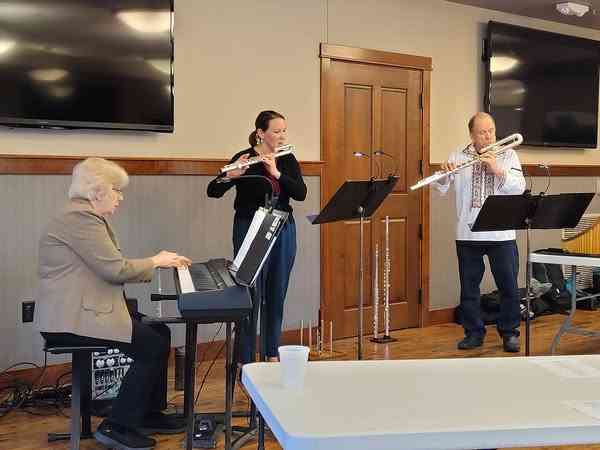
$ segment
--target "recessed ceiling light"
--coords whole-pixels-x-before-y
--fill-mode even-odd
[[[556,8],[558,12],[564,15],[574,15],[578,17],[582,17],[584,15],[589,11],[590,7],[589,5],[577,2],[562,2],[556,4]]]

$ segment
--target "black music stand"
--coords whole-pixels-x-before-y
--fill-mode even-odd
[[[535,229],[551,229],[572,228],[576,226],[595,194],[591,193],[572,193],[552,195],[531,195],[527,193],[522,195],[496,195],[487,197],[470,231],[476,232],[481,231],[496,231],[525,229],[527,233],[526,246],[527,255],[526,278],[526,356],[530,355],[530,305],[531,263],[530,230]]]
[[[237,282],[250,288],[252,301],[252,311],[249,318],[250,322],[251,348],[252,362],[255,362],[256,354],[256,338],[259,316],[263,315],[266,307],[266,279],[263,269],[276,242],[289,216],[289,213],[275,209],[276,200],[272,195],[266,197],[265,202],[266,208],[265,217],[256,233],[253,237],[247,234],[238,254],[243,251],[247,239],[253,239],[248,247],[243,260],[236,271],[235,278]],[[250,421],[248,427],[233,427],[242,434],[233,442],[234,448],[238,448],[254,435],[254,431],[258,428],[258,433],[259,448],[264,448],[264,419],[258,413],[258,427],[256,425],[257,411],[254,402],[251,402]],[[266,360],[265,350],[266,346],[266,322],[262,317],[260,321],[259,344],[259,356],[261,363]],[[236,330],[235,337],[234,352],[232,356],[232,365],[238,365],[241,342],[239,330]],[[235,388],[236,378],[236,372],[234,369],[231,373],[232,378],[231,385]],[[239,258],[235,255],[233,266]],[[241,321],[236,326],[241,327]]]
[[[372,216],[396,185],[398,178],[393,175],[385,179],[374,179],[358,181],[347,181],[341,186],[316,218],[311,221],[314,225],[353,219],[360,219],[359,296],[358,343],[358,359],[362,360],[363,320],[364,292],[364,264],[363,260],[364,220]]]

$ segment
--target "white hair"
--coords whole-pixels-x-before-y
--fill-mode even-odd
[[[71,185],[68,192],[69,199],[80,198],[90,200],[98,194],[103,194],[112,188],[121,189],[128,185],[129,179],[127,172],[122,167],[115,163],[102,158],[92,157],[79,162],[73,169]]]

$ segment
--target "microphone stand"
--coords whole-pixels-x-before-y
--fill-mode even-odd
[[[531,290],[532,267],[531,254],[532,256],[531,245],[531,237],[530,239],[531,232],[532,218],[534,215],[537,207],[530,209],[528,217],[524,220],[527,226],[526,231],[526,250],[527,254],[526,277],[526,338],[526,348],[525,355],[530,356],[530,338]],[[544,164],[539,166],[541,168],[545,168],[548,180],[546,188],[543,192],[540,192],[540,197],[546,193],[550,185],[550,168]],[[531,195],[531,191],[526,189],[523,194],[526,198]],[[530,177],[531,182],[531,186],[533,186],[533,177]]]
[[[379,156],[384,156],[391,159],[394,163],[394,167],[393,176],[397,176],[398,175],[399,167],[399,163],[396,158],[395,158],[391,155],[387,153],[382,150],[374,151],[374,155]],[[392,177],[392,174],[388,175]]]
[[[357,347],[357,356],[358,360],[362,360],[363,356],[363,340],[364,294],[364,234],[365,212],[365,205],[361,204],[356,208],[360,218],[359,239],[359,309]],[[395,164],[394,174],[390,174],[388,178],[389,183],[394,180],[398,171],[398,163],[394,157],[382,151],[376,151],[372,154],[375,156],[385,156],[393,160]],[[352,154],[356,157],[368,157],[368,154],[361,152],[355,152]],[[380,179],[381,177],[382,169],[382,165],[378,164],[375,158],[373,160],[376,164],[379,170]],[[371,186],[375,180],[376,182],[376,177],[371,177],[370,181]]]

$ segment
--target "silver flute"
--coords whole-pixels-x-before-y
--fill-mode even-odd
[[[507,151],[521,144],[523,140],[522,134],[515,133],[488,146],[482,149],[480,154],[472,159],[448,171],[437,171],[432,175],[421,180],[409,188],[415,190],[446,177],[447,176],[471,166],[480,161],[484,154],[499,156],[503,154]]]
[[[391,264],[389,226],[390,220],[389,216],[385,216],[385,239],[384,274],[384,337],[389,337],[390,317],[389,307],[391,286],[390,287]]]
[[[222,173],[226,173],[233,170],[237,170],[258,163],[263,162],[265,156],[261,155],[254,157],[250,158],[244,161],[236,161],[221,168],[220,171]],[[273,154],[275,158],[289,154],[293,152],[295,148],[292,144],[288,144],[276,148]]]
[[[379,288],[378,284],[379,272],[379,244],[376,242],[375,249],[374,257],[373,290],[373,337],[378,340],[379,337]]]

